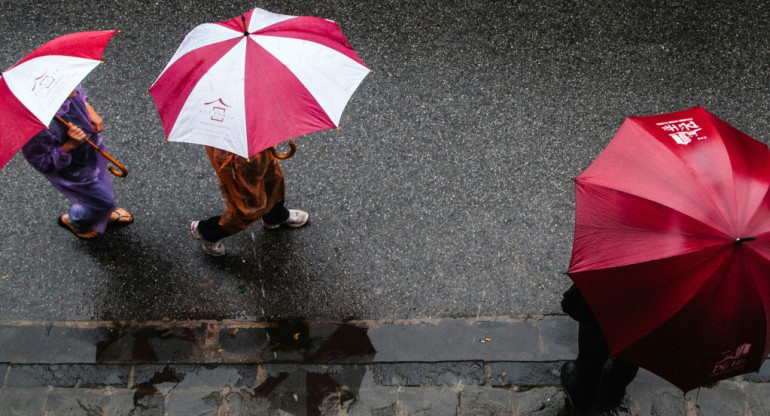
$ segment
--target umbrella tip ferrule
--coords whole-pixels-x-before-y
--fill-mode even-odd
[[[745,242],[755,241],[756,239],[756,237],[746,237],[744,238],[736,238],[735,241],[736,244],[739,245]]]

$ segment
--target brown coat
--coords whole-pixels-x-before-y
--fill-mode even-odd
[[[227,203],[227,207],[218,224],[233,234],[245,230],[270,210],[274,204],[285,199],[285,180],[279,162],[268,149],[248,159],[220,149],[206,146],[206,151],[220,183],[220,189]]]

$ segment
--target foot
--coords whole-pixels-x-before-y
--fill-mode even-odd
[[[611,357],[605,362],[600,380],[595,409],[600,412],[607,412],[613,410],[621,405],[626,394],[626,388],[634,379],[638,371],[637,366],[616,357]]]
[[[276,229],[284,225],[295,228],[304,226],[308,222],[309,216],[307,212],[300,210],[290,209],[288,214],[290,214],[288,219],[281,223],[275,224],[268,224],[263,219],[262,223],[263,227],[267,229]]]
[[[122,225],[127,225],[133,223],[133,218],[131,214],[127,210],[123,208],[118,208],[112,212],[110,217],[109,224]]]
[[[583,386],[578,382],[576,369],[574,361],[570,361],[565,363],[561,370],[561,381],[566,397],[568,404],[576,411],[580,413],[584,412],[590,408],[592,403],[592,397],[585,391],[581,391]]]
[[[70,219],[69,214],[64,214],[60,216],[58,222],[59,226],[66,229],[74,234],[79,238],[84,239],[92,239],[98,236],[98,232],[92,227],[86,228],[79,228],[74,225]]]
[[[221,256],[226,254],[226,249],[221,240],[214,242],[210,242],[204,239],[198,230],[199,221],[196,220],[191,223],[190,227],[190,231],[194,239],[201,241],[200,242],[204,252],[209,255],[214,256]]]

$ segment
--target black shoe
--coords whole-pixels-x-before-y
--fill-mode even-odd
[[[600,379],[598,392],[595,407],[597,411],[605,412],[616,408],[620,406],[626,393],[626,386],[632,382],[636,375],[638,370],[637,366],[615,357],[610,357],[603,367],[602,375]]]
[[[576,367],[574,361],[568,361],[561,369],[561,382],[569,405],[576,411],[580,413],[587,411],[591,407],[593,396],[593,392],[591,388],[587,389],[588,386],[582,385],[578,381]]]

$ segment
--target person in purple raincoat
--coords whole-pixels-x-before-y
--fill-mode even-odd
[[[114,192],[107,168],[107,160],[92,146],[83,143],[86,137],[101,148],[106,150],[106,146],[100,134],[103,129],[103,120],[88,102],[85,90],[79,85],[70,95],[56,114],[73,125],[70,129],[55,118],[48,128],[41,131],[36,135],[22,148],[22,152],[27,161],[47,178],[56,189],[69,199],[72,203],[69,213],[61,215],[58,220],[58,224],[82,239],[92,239],[103,233],[109,224],[130,224],[133,220],[131,214],[123,208],[114,209]]]

